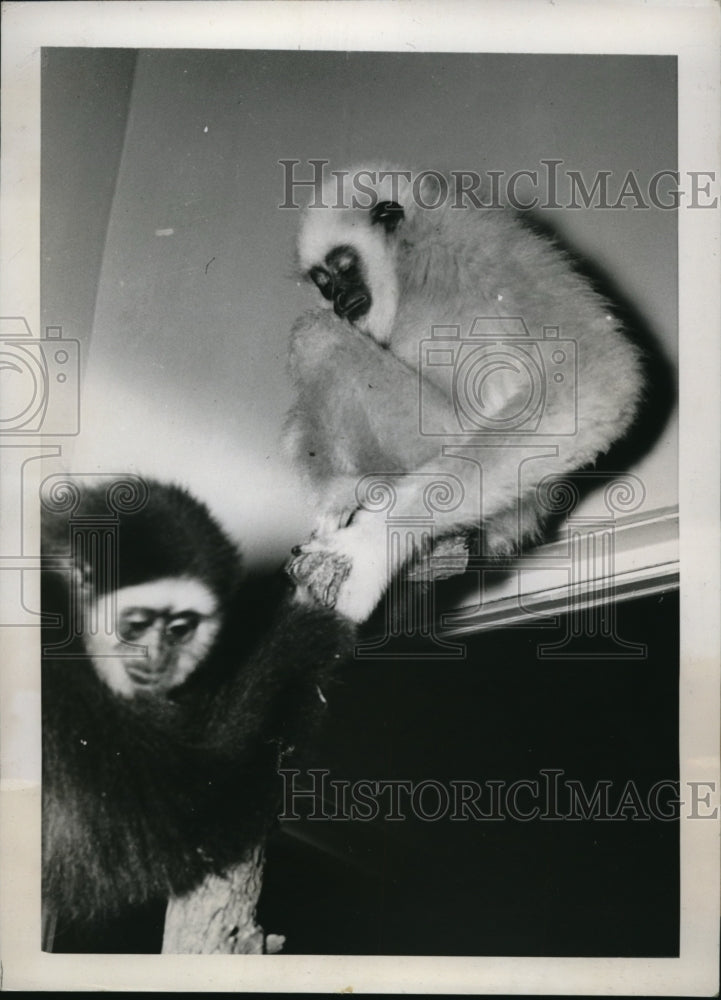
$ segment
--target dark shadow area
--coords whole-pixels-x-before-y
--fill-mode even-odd
[[[556,643],[564,634],[564,618],[551,627],[494,630],[467,639],[467,658],[462,661],[410,659],[356,661],[344,671],[338,687],[327,693],[330,707],[321,733],[307,759],[307,767],[327,770],[322,796],[295,796],[288,810],[306,818],[285,821],[270,842],[259,919],[268,932],[286,934],[285,953],[585,956],[675,956],[679,945],[679,835],[674,786],[657,783],[678,781],[678,596],[673,592],[618,605],[618,636],[648,646],[643,660],[584,658],[598,652],[597,640],[583,639],[573,659],[539,659],[538,643]],[[349,818],[352,783],[361,782],[434,782],[447,792],[455,781],[477,782],[482,789],[478,805],[484,816],[453,817],[453,805],[435,819],[414,815],[411,792],[399,792],[397,820],[383,818],[390,809],[389,791],[379,796],[379,814],[371,819]],[[590,803],[599,791],[598,809],[585,817],[565,782],[576,783]],[[419,801],[427,813],[439,812],[443,793],[428,787]],[[292,788],[320,788],[304,767]],[[519,784],[514,805],[508,789],[516,782],[538,782],[538,787]],[[349,782],[345,792],[327,782]],[[541,814],[524,819],[536,803]],[[414,639],[418,654],[429,651]]]
[[[56,929],[52,949],[53,953],[159,954],[162,945],[166,905],[163,901],[136,908],[116,918],[84,924],[79,923],[62,925]]]

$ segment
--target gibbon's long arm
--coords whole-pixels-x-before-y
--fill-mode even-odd
[[[541,439],[524,447],[515,439],[501,439],[481,445],[460,442],[413,472],[396,477],[387,477],[387,484],[393,492],[392,521],[377,511],[359,509],[345,529],[316,536],[301,546],[290,570],[295,580],[308,585],[317,600],[330,605],[351,620],[360,622],[368,618],[381,598],[392,576],[399,571],[412,553],[421,553],[429,538],[428,524],[418,524],[419,512],[425,512],[420,496],[432,482],[445,482],[450,475],[459,485],[460,503],[451,510],[433,510],[433,539],[458,533],[473,524],[484,527],[484,552],[488,555],[510,555],[524,539],[537,533],[539,525],[533,495],[542,480],[579,468],[586,460],[587,450],[575,451]],[[405,550],[394,552],[388,544],[390,533],[402,534]],[[460,452],[465,458],[456,457],[453,452]]]
[[[451,475],[461,486],[461,502],[450,511],[434,510],[434,538],[462,531],[465,525],[484,525],[486,553],[509,554],[527,537],[533,537],[539,529],[532,495],[542,480],[581,468],[607,449],[618,416],[612,383],[614,371],[579,364],[577,433],[557,436],[480,435],[458,436],[452,402],[436,387],[424,381],[424,416],[437,427],[448,427],[448,436],[422,437],[419,428],[420,376],[371,339],[325,311],[304,316],[294,328],[291,368],[302,386],[298,403],[301,416],[309,411],[305,394],[313,400],[316,420],[310,425],[299,418],[299,431],[310,454],[305,463],[323,501],[333,494],[338,509],[354,509],[352,522],[339,531],[322,529],[299,550],[289,569],[297,584],[306,585],[319,603],[330,603],[338,612],[357,622],[369,617],[398,566],[387,563],[388,522],[381,513],[359,509],[355,491],[361,476],[375,473],[394,490],[393,519],[419,552],[428,529],[414,524],[423,509],[418,498],[428,484]],[[595,379],[593,412],[585,412],[586,380]],[[328,379],[333,379],[333,393],[327,392]],[[608,403],[597,403],[598,392]]]
[[[301,439],[306,473],[321,493],[328,480],[343,472],[355,477],[371,472],[387,474],[418,467],[441,452],[438,437],[422,436],[420,429],[420,375],[367,335],[324,309],[303,314],[293,327],[290,344],[290,371],[298,390],[298,403],[290,415],[289,432],[297,448]],[[450,400],[435,386],[425,385],[424,406],[433,408],[436,423],[442,422],[452,429],[449,419]],[[333,392],[327,391],[332,380]]]

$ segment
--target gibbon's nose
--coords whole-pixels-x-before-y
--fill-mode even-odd
[[[146,656],[129,657],[123,661],[126,672],[137,686],[153,686],[165,673],[168,666],[168,653],[165,648],[161,629],[156,626],[147,631],[138,641],[139,646],[145,646]]]
[[[370,307],[369,296],[363,292],[359,291],[353,291],[349,292],[341,291],[335,296],[334,303],[334,311],[341,318],[346,318],[352,321],[364,315]]]

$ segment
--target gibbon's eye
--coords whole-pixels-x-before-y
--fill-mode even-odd
[[[336,270],[341,273],[351,270],[355,265],[355,259],[352,255],[348,254],[338,258],[335,263]]]
[[[313,267],[309,273],[310,278],[316,285],[322,291],[330,285],[331,281],[331,277],[327,271],[320,267]]]
[[[401,205],[393,201],[382,201],[370,209],[370,217],[372,225],[381,225],[386,233],[393,233],[404,218],[405,213]]]
[[[185,642],[193,637],[197,629],[201,616],[196,612],[188,611],[174,616],[167,622],[165,630],[165,637],[170,643],[177,644]]]
[[[325,259],[325,263],[331,275],[339,279],[348,280],[352,272],[358,271],[359,265],[359,257],[353,247],[345,245],[341,245],[334,248],[327,255]]]
[[[135,641],[141,638],[148,629],[152,627],[157,617],[157,613],[151,609],[134,608],[126,611],[121,614],[117,632],[124,641]]]

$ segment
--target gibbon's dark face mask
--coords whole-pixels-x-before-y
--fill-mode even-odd
[[[341,245],[333,248],[326,256],[323,265],[314,267],[308,273],[325,299],[333,303],[334,312],[341,318],[354,323],[367,314],[372,306],[372,296],[365,277],[360,256],[351,245]],[[380,202],[369,211],[371,225],[382,227],[386,234],[394,232],[404,215],[402,207],[394,202]]]
[[[310,276],[325,299],[332,301],[336,315],[353,323],[368,313],[372,303],[372,297],[364,276],[360,258],[356,251],[350,246],[334,247],[325,257],[324,266],[317,266],[311,269]]]

